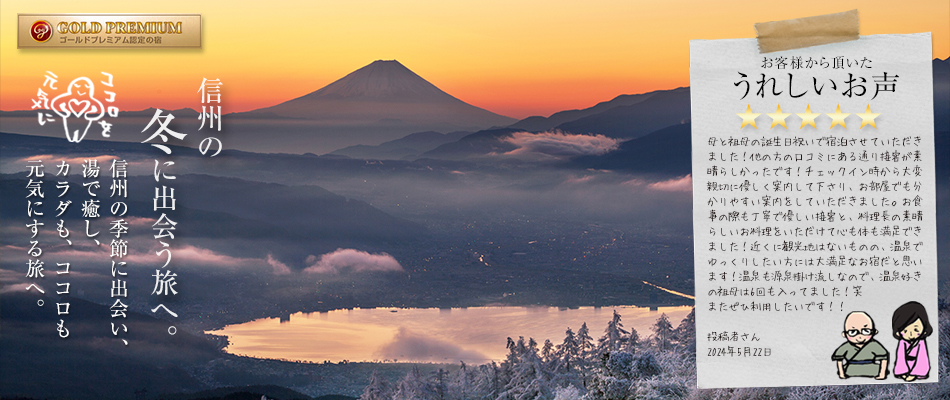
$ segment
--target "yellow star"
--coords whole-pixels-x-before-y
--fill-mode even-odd
[[[800,128],[804,128],[806,125],[810,125],[814,128],[817,129],[815,122],[815,118],[821,115],[820,113],[812,113],[810,110],[810,105],[807,105],[805,113],[795,113],[802,119],[802,123]]]
[[[788,113],[782,113],[780,105],[778,105],[776,113],[768,113],[767,115],[772,118],[772,124],[770,129],[775,127],[777,125],[781,125],[787,129],[785,119],[792,114]]]
[[[744,128],[745,126],[750,125],[757,129],[756,123],[755,122],[755,118],[762,114],[760,113],[751,113],[751,106],[747,104],[747,109],[745,113],[737,113],[736,115],[740,116],[743,119],[740,129]]]
[[[865,127],[866,125],[870,125],[876,129],[876,125],[874,119],[881,114],[879,113],[872,113],[869,105],[868,105],[865,113],[856,113],[855,115],[859,116],[863,120],[859,129]]]
[[[835,113],[831,114],[830,112],[825,114],[832,118],[832,123],[830,128],[837,126],[835,125],[840,125],[844,128],[846,128],[845,118],[851,113],[841,113],[840,109],[840,105],[838,105]]]

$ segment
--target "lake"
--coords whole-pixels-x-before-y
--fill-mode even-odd
[[[418,309],[386,308],[339,310],[317,313],[298,313],[282,318],[267,318],[228,326],[208,333],[228,336],[230,344],[225,350],[232,354],[263,358],[316,362],[363,361],[436,362],[456,363],[460,361],[477,364],[503,360],[507,353],[507,338],[534,337],[540,349],[547,338],[556,345],[562,343],[568,326],[576,333],[585,321],[595,342],[602,334],[615,309],[621,316],[625,329],[635,328],[643,340],[652,333],[649,328],[662,313],[666,314],[675,328],[690,311],[692,307],[661,307],[657,310],[632,306],[611,307],[584,307],[573,309],[546,307],[484,307],[441,309]]]

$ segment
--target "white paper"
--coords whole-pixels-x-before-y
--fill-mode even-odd
[[[892,315],[904,304],[915,300],[923,305],[935,333],[923,339],[929,354],[929,377],[914,382],[936,382],[938,378],[936,205],[931,36],[927,34],[867,36],[855,41],[759,55],[755,39],[691,41],[691,90],[698,387],[703,388],[899,383],[905,381],[894,376],[899,341],[892,330]],[[845,341],[845,319],[854,311],[867,312],[878,332],[873,338],[888,352],[886,379],[851,375],[842,380],[832,356]],[[757,126],[740,128],[747,107],[760,115],[754,119]],[[806,107],[818,115],[813,126],[801,127]],[[786,127],[772,124],[778,105],[785,114]],[[846,126],[832,126],[832,115],[839,106]],[[867,364],[856,363],[848,367],[856,375],[868,370]],[[868,107],[879,115],[861,128]],[[833,212],[834,221],[815,219]],[[893,273],[897,271],[898,280],[886,281]]]

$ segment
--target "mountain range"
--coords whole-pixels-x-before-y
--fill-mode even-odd
[[[225,115],[227,148],[256,152],[333,154],[362,159],[413,159],[418,157],[456,159],[480,154],[481,149],[504,147],[504,136],[489,144],[486,140],[501,133],[500,129],[533,132],[556,130],[569,133],[602,135],[623,140],[635,139],[664,128],[690,122],[689,87],[620,96],[584,109],[558,112],[548,117],[534,116],[517,121],[468,104],[441,90],[395,60],[377,60],[314,92],[276,105],[252,111]],[[933,65],[935,128],[939,132],[950,127],[950,61],[935,59]],[[61,137],[63,128],[55,126],[38,127],[34,111],[2,112],[5,132]],[[116,119],[111,141],[137,141],[142,139],[142,128],[155,111],[148,110],[123,112],[121,118]],[[188,131],[191,125],[197,128],[197,113],[190,109],[172,110],[178,118],[179,131]],[[460,132],[474,132],[475,137],[466,139]],[[187,142],[182,145],[193,147],[198,144]]]
[[[657,92],[649,92],[649,93],[626,95],[620,95],[611,100],[602,102],[592,107],[581,109],[569,110],[557,112],[548,117],[538,116],[533,116],[525,118],[510,126],[510,128],[521,129],[528,131],[540,131],[552,129],[562,124],[602,112],[620,106],[627,106],[639,103],[649,98]]]
[[[331,152],[330,154],[362,159],[415,159],[420,155],[443,144],[455,142],[473,132],[465,131],[453,132],[445,134],[433,131],[427,131],[414,133],[399,139],[382,143],[376,146],[364,145],[351,146]]]
[[[613,151],[599,156],[583,156],[568,164],[601,169],[615,166],[621,169],[655,173],[663,166],[672,168],[666,172],[688,173],[689,150],[690,92],[688,87],[669,90],[663,90],[633,95],[621,95],[586,109],[562,111],[548,117],[532,116],[505,127],[478,131],[453,142],[435,141],[428,143],[431,149],[420,154],[419,158],[458,160],[511,151],[516,147],[507,141],[515,132],[561,131],[567,133],[601,135],[626,141]],[[950,60],[933,59],[933,73],[935,130],[940,142],[942,133],[950,129]],[[385,149],[362,145],[358,158],[389,159]],[[356,156],[355,153],[333,152],[340,155]],[[626,160],[634,155],[637,160]],[[654,160],[653,165],[643,160]]]

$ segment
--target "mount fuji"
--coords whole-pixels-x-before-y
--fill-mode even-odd
[[[371,124],[412,126],[420,130],[444,131],[475,130],[513,124],[516,120],[466,103],[441,90],[395,60],[377,60],[316,91],[295,99],[251,112],[277,116],[320,121],[324,124],[341,125],[362,125]]]

